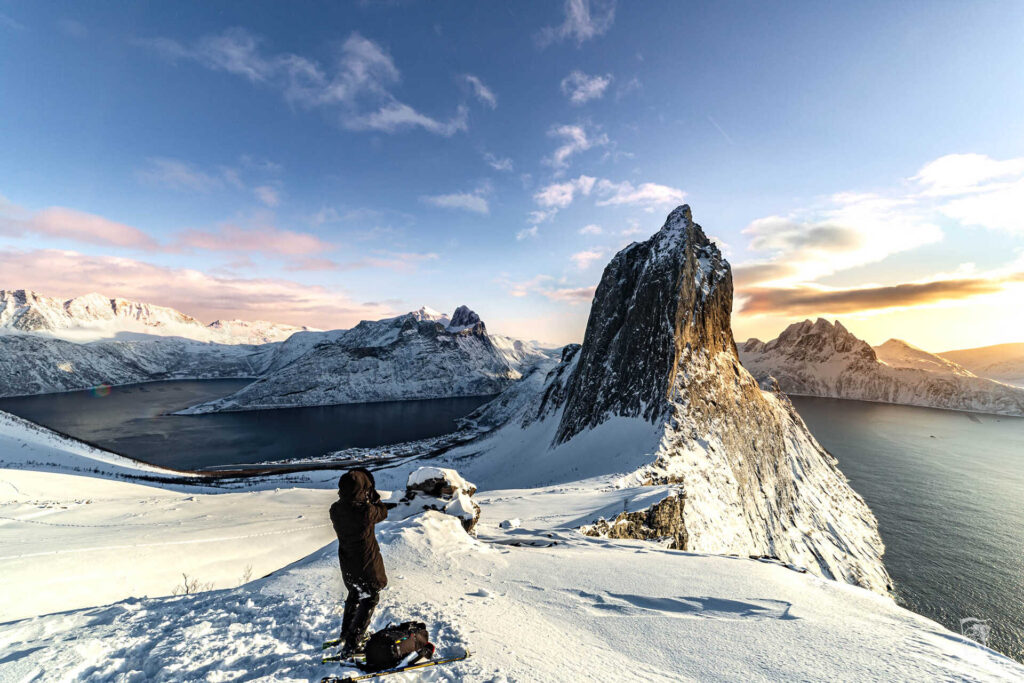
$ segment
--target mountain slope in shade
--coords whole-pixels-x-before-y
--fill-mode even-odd
[[[1024,388],[1024,343],[1009,343],[970,349],[948,351],[938,354],[943,358],[961,365],[977,375],[983,377]]]
[[[172,337],[224,344],[263,344],[282,340],[307,328],[261,321],[219,320],[207,325],[175,309],[100,295],[95,293],[65,300],[23,290],[0,290],[0,330],[48,335],[73,341],[83,342],[137,335]]]
[[[875,349],[848,331],[841,323],[819,319],[813,323],[809,320],[790,325],[776,339],[766,342],[755,339],[748,340],[739,351],[743,365],[758,379],[774,378],[784,392],[791,394],[862,400],[1009,415],[1024,415],[1024,390],[977,376],[959,364],[929,353],[898,340],[891,340]]]
[[[362,322],[350,330],[331,334],[288,363],[273,362],[274,370],[245,388],[227,397],[192,407],[181,414],[187,414],[288,407],[497,394],[522,376],[488,337],[484,324],[474,312],[462,305],[450,318],[424,309],[390,319]],[[281,346],[288,353],[294,344]]]
[[[651,485],[668,486],[674,495],[662,496],[646,510],[608,510],[614,517],[599,533],[614,536],[673,539],[673,548],[697,552],[777,557],[823,576],[885,592],[890,582],[881,561],[883,549],[872,513],[839,471],[835,460],[819,446],[784,395],[762,390],[739,362],[730,326],[733,289],[729,265],[692,219],[687,205],[672,211],[661,230],[647,241],[627,246],[608,263],[596,292],[582,346],[567,346],[560,362],[542,378],[517,385],[471,417],[480,425],[502,424],[485,439],[442,456],[483,487],[524,487],[594,478],[639,492]],[[599,521],[591,517],[579,519],[581,524]]]

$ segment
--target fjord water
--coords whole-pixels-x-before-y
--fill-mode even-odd
[[[110,450],[156,465],[185,469],[253,463],[317,456],[349,447],[372,447],[441,435],[455,430],[455,420],[467,414],[490,397],[471,397],[267,410],[180,417],[169,414],[197,403],[228,395],[248,384],[250,380],[199,380],[145,383],[78,392],[0,399],[0,409]]]
[[[959,632],[961,618],[990,619],[989,647],[1024,662],[1024,418],[1018,418],[834,399],[793,397],[792,401],[816,438],[836,457],[855,490],[863,496],[876,515],[886,548],[884,561],[894,581],[898,602]]]

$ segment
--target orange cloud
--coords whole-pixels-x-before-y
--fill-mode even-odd
[[[13,205],[0,202],[0,234],[13,236],[36,235],[65,238],[87,243],[145,249],[153,249],[158,247],[157,242],[146,233],[134,227],[106,219],[100,216],[63,207],[52,207],[29,214],[20,208]]]
[[[336,247],[311,234],[279,229],[270,225],[249,228],[245,228],[232,224],[224,224],[215,230],[205,231],[192,229],[184,231],[179,235],[179,243],[185,247],[218,251],[258,252],[273,255],[297,256],[321,253],[332,250]]]
[[[947,300],[956,300],[1000,292],[1009,283],[1024,282],[1024,273],[1018,273],[1003,277],[951,279],[917,283],[904,283],[887,286],[830,290],[807,287],[787,288],[748,288],[739,293],[745,299],[740,313],[747,315],[767,314],[793,316],[812,316],[822,314],[846,314],[881,309],[922,305]]]

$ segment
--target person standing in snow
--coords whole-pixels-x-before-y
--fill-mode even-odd
[[[387,518],[387,508],[376,490],[373,475],[365,468],[354,468],[341,477],[338,484],[338,500],[330,507],[330,516],[339,541],[338,551],[343,580],[348,591],[340,636],[343,641],[342,654],[346,656],[358,652],[379,600],[379,593],[388,583],[379,546],[375,537],[375,524]]]

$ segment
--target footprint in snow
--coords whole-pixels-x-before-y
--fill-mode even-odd
[[[763,599],[736,600],[712,597],[684,597],[676,598],[610,593],[589,593],[585,591],[567,589],[563,591],[578,600],[595,613],[623,616],[639,616],[657,613],[665,616],[689,618],[703,618],[725,620],[758,619],[794,620],[798,618],[790,614],[791,603],[779,600]]]

